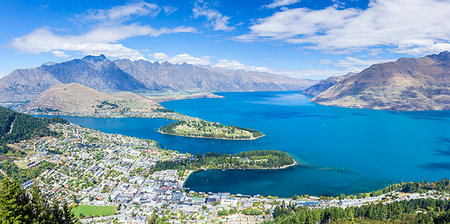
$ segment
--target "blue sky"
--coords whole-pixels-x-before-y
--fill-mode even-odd
[[[144,1],[58,0],[39,1],[1,0],[0,8],[0,77],[18,68],[36,67],[47,61],[60,62],[89,55],[104,54],[112,59],[119,58],[140,59],[221,67],[232,69],[241,69],[263,71],[295,77],[316,79],[358,71],[374,63],[379,63],[403,57],[413,57],[450,50],[450,0],[379,0],[375,1],[357,0],[342,1],[338,0],[237,0],[220,1],[214,0],[148,0]]]

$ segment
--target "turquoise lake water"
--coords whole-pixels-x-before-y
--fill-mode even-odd
[[[307,167],[300,166],[282,170],[233,170],[225,171],[219,170],[203,171],[192,174],[185,185],[193,190],[207,192],[228,192],[255,195],[255,194],[285,196],[308,194],[313,195],[331,195],[346,194],[376,190],[396,181],[412,181],[435,180],[450,176],[450,111],[404,112],[381,111],[320,106],[309,102],[309,98],[294,92],[255,92],[251,93],[218,93],[226,98],[214,99],[197,99],[166,102],[161,105],[165,107],[187,115],[198,117],[206,120],[255,129],[263,132],[267,136],[253,141],[235,141],[192,138],[164,135],[157,132],[158,128],[173,121],[162,119],[143,119],[135,118],[113,119],[65,117],[71,122],[110,133],[116,133],[156,140],[165,148],[190,153],[222,152],[233,153],[242,151],[271,149],[287,151],[299,161],[311,165]]]

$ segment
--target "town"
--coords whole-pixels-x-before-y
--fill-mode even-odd
[[[449,194],[435,191],[411,194],[394,191],[376,196],[366,194],[362,196],[332,197],[296,196],[289,198],[281,198],[270,196],[233,194],[221,192],[196,192],[183,188],[183,183],[191,172],[187,170],[181,171],[173,170],[152,171],[151,168],[159,161],[187,159],[190,155],[160,148],[155,141],[115,134],[109,134],[72,124],[50,124],[51,130],[63,133],[58,137],[44,137],[15,143],[14,147],[27,153],[26,158],[14,162],[21,168],[32,168],[46,164],[50,167],[41,173],[38,178],[26,182],[21,186],[28,188],[37,183],[48,197],[70,202],[74,212],[82,223],[114,222],[125,223],[146,223],[154,217],[173,223],[258,223],[271,220],[273,211],[277,205],[293,203],[297,206],[307,206],[313,208],[358,206],[379,202],[388,203],[396,201],[425,198],[450,200]]]

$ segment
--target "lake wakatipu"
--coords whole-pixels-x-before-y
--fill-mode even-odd
[[[184,185],[196,191],[209,192],[228,192],[232,193],[286,196],[309,194],[310,195],[333,195],[346,194],[376,190],[396,181],[430,181],[450,177],[450,111],[397,112],[331,107],[317,105],[309,102],[309,98],[295,92],[251,92],[249,93],[216,93],[226,98],[180,100],[161,103],[165,107],[187,115],[221,123],[255,129],[263,132],[266,136],[257,140],[245,141],[217,140],[164,135],[157,132],[157,128],[174,121],[162,119],[123,118],[119,119],[64,117],[70,122],[109,133],[115,133],[155,140],[165,148],[193,154],[197,153],[216,152],[234,153],[251,150],[282,150],[288,152],[300,162],[308,165],[279,170],[210,170],[193,173]]]

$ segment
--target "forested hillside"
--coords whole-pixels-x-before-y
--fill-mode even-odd
[[[33,138],[54,135],[59,134],[54,132],[47,127],[51,123],[66,123],[68,122],[58,117],[52,118],[40,118],[20,113],[15,112],[9,109],[0,106],[0,154],[4,154],[8,152],[9,148],[8,149],[7,144]]]

